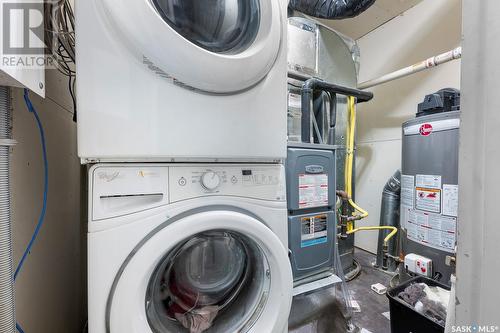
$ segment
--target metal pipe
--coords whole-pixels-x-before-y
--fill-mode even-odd
[[[310,143],[311,133],[311,113],[313,96],[314,90],[319,90],[329,92],[335,94],[339,94],[347,96],[352,96],[357,98],[358,103],[370,101],[373,97],[373,94],[369,92],[365,92],[360,90],[341,86],[314,78],[306,80],[302,87],[302,93],[301,97],[302,107],[302,142]]]
[[[358,85],[358,89],[366,89],[372,87],[395,80],[404,77],[423,71],[427,69],[435,67],[453,60],[460,59],[462,55],[462,47],[457,47],[456,49],[443,53],[420,62],[388,74],[382,76],[378,78],[363,82]]]
[[[10,174],[10,146],[14,143],[11,139],[12,135],[11,116],[11,97],[9,88],[0,86],[0,332],[5,333],[15,333],[15,308],[14,297],[13,274],[12,239],[11,222]]]

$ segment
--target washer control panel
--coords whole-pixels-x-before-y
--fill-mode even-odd
[[[170,198],[172,202],[203,196],[217,195],[230,196],[237,196],[276,201],[286,201],[284,166],[278,165],[200,165],[198,166],[188,165],[186,166],[169,166],[169,180]]]
[[[89,175],[89,216],[95,221],[129,214],[165,205],[169,203],[190,199],[209,196],[232,196],[257,199],[269,201],[286,201],[285,173],[283,165],[263,165],[255,164],[251,165],[223,164],[210,165],[194,164],[152,164],[144,165],[131,163],[126,165],[98,165],[91,168]]]

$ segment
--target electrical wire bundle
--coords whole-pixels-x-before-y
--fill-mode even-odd
[[[45,36],[48,52],[53,60],[53,64],[59,72],[68,77],[68,87],[72,100],[74,112],[74,119],[76,122],[76,101],[75,86],[76,80],[75,57],[75,19],[73,9],[69,0],[46,0],[44,8]]]

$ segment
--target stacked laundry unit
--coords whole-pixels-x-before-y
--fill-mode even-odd
[[[287,210],[283,161],[286,156],[286,0],[213,1],[209,2],[168,0],[130,1],[125,7],[121,0],[88,0],[80,3],[77,13],[78,119],[79,155],[83,163],[89,165],[88,255],[89,333],[216,332],[285,332],[292,298],[292,274],[288,257]]]

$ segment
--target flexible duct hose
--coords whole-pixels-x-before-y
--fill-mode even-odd
[[[290,0],[289,4],[289,8],[317,18],[330,19],[340,19],[351,18],[357,16],[373,5],[376,0]]]
[[[9,145],[4,142],[11,139],[12,132],[11,127],[11,99],[9,87],[0,87],[0,141],[0,160],[0,332],[5,333],[15,333],[15,307],[14,298],[13,275],[12,241],[11,222],[10,174],[10,156]]]

